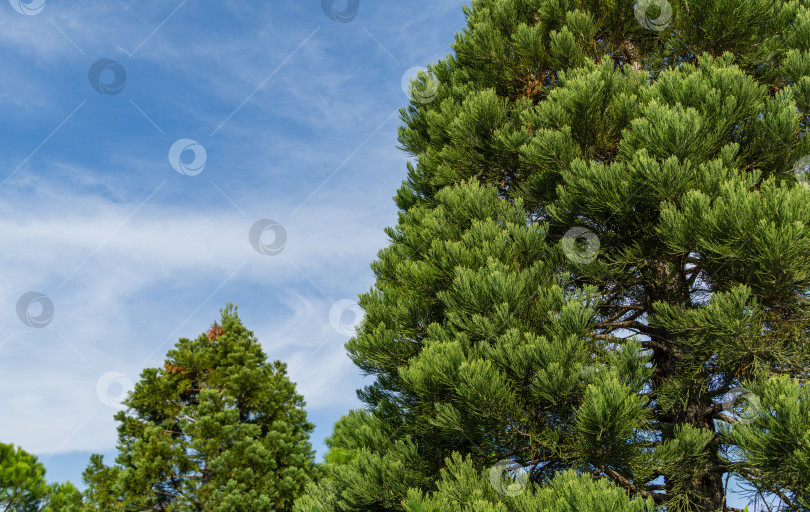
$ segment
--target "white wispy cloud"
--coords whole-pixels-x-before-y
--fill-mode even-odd
[[[10,284],[0,284],[0,301],[7,305],[0,314],[0,324],[10,327],[11,337],[0,348],[0,388],[9,391],[0,397],[0,408],[16,421],[0,424],[0,439],[12,439],[33,451],[104,450],[112,446],[114,431],[110,410],[97,398],[95,386],[101,374],[116,370],[135,380],[142,367],[157,364],[178,337],[194,337],[218,316],[215,311],[228,300],[242,302],[246,324],[258,334],[271,358],[286,360],[311,408],[354,403],[353,391],[359,380],[342,347],[347,337],[331,328],[328,312],[341,290],[358,290],[357,283],[371,284],[367,263],[382,244],[385,236],[351,211],[313,209],[287,227],[290,240],[282,255],[271,257],[258,254],[249,243],[247,234],[253,219],[220,211],[205,213],[153,204],[126,221],[138,205],[106,201],[93,196],[65,195],[55,204],[0,204],[0,232],[10,250],[0,253],[0,268]],[[31,329],[16,318],[14,306],[20,294],[35,289],[50,297],[56,309],[52,323],[43,329]],[[108,419],[90,422],[65,442],[65,429],[96,415]],[[307,280],[311,279],[324,293],[320,292]],[[318,226],[306,224],[319,218]],[[220,291],[207,299],[221,285]]]

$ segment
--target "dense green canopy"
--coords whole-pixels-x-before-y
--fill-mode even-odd
[[[642,510],[653,505],[672,511],[724,509],[730,485],[777,502],[783,509],[810,510],[810,437],[808,311],[810,276],[810,188],[803,159],[810,151],[806,130],[810,108],[810,2],[794,0],[588,1],[566,0],[473,0],[451,53],[414,82],[413,102],[401,112],[400,144],[416,160],[395,199],[400,222],[388,231],[391,242],[373,265],[377,283],[359,300],[367,319],[346,348],[355,363],[375,380],[359,393],[368,411],[353,411],[336,425],[323,479],[295,504],[298,511],[447,510],[603,510],[601,503],[616,499],[612,510]],[[515,483],[494,485],[487,476],[501,467]]]
[[[182,338],[168,354],[163,368],[147,368],[124,404],[128,409],[118,413],[118,455],[115,466],[104,466],[100,455],[93,456],[84,476],[88,488],[84,510],[96,512],[125,511],[208,512],[252,512],[290,510],[294,500],[314,475],[314,456],[308,437],[313,427],[306,419],[303,399],[286,376],[286,365],[278,361],[269,363],[257,339],[242,324],[233,305],[222,310],[222,320],[194,340]]]
[[[79,512],[82,500],[81,495],[77,489],[70,483],[58,484],[47,484],[45,477],[45,469],[35,456],[14,445],[0,443],[0,512]]]

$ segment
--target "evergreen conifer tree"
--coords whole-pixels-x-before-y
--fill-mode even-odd
[[[35,455],[30,454],[21,448],[8,444],[0,443],[0,509],[4,512],[79,512],[82,504],[82,498],[80,492],[70,482],[47,484],[45,477],[45,468]]]
[[[398,226],[388,231],[391,242],[372,266],[377,282],[360,300],[367,319],[347,347],[352,360],[375,381],[359,393],[369,412],[353,412],[336,426],[324,479],[297,503],[297,510],[497,510],[600,510],[597,496],[620,490],[632,501],[617,503],[617,509],[640,510],[652,504],[672,512],[735,510],[727,505],[730,484],[778,502],[783,510],[810,510],[810,397],[804,385],[810,372],[808,294],[810,283],[810,144],[806,132],[810,107],[810,2],[803,0],[473,0],[451,53],[414,83],[414,101],[402,112],[401,147],[417,159],[395,199],[400,211]],[[506,464],[523,491],[517,496],[487,481],[487,475]]]
[[[268,363],[257,338],[244,327],[233,305],[223,308],[221,321],[193,340],[182,338],[168,354],[163,368],[144,369],[139,381],[124,403],[127,409],[116,414],[119,438],[117,464],[110,467],[103,465],[101,456],[94,455],[83,476],[87,486],[85,510],[96,512],[125,511],[220,512],[250,512],[290,510],[293,502],[314,475],[313,453],[308,437],[313,427],[306,419],[303,399],[286,376],[286,365],[278,361]]]

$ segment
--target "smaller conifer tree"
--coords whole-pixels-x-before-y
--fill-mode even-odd
[[[278,361],[269,364],[256,336],[244,327],[232,304],[222,311],[221,323],[215,322],[209,331],[192,340],[182,338],[167,355],[163,368],[147,368],[124,404],[128,409],[117,414],[119,454],[113,467],[104,466],[100,456],[93,456],[83,476],[88,487],[86,511],[105,511],[116,510],[252,512],[290,510],[293,501],[313,477],[314,455],[308,437],[314,426],[307,421],[302,398],[286,375],[286,365]]]
[[[80,492],[70,482],[47,484],[45,477],[46,471],[44,465],[38,461],[37,457],[14,445],[0,443],[0,512],[76,512],[80,510],[82,500]]]

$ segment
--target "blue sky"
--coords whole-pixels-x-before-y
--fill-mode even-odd
[[[237,303],[244,323],[257,334],[270,358],[287,362],[290,376],[305,397],[319,457],[335,420],[359,403],[354,391],[365,383],[343,348],[356,321],[354,300],[374,283],[369,265],[387,241],[382,229],[397,222],[392,198],[405,175],[407,155],[396,149],[397,110],[408,103],[401,81],[410,70],[446,56],[455,33],[463,26],[462,1],[363,2],[350,22],[330,20],[319,1],[290,2],[107,0],[72,3],[11,0],[0,5],[0,45],[5,69],[0,74],[0,114],[4,118],[0,159],[0,228],[6,248],[0,255],[0,380],[0,441],[22,446],[45,462],[49,479],[78,482],[91,452],[114,457],[116,401],[146,367],[161,366],[164,354],[179,337],[194,337],[206,329],[229,300]],[[276,255],[260,254],[249,241],[250,228],[263,218],[275,221],[286,232],[286,243]],[[183,165],[169,160],[170,148],[182,138],[197,142],[197,162],[191,150],[181,154]],[[18,316],[18,299],[33,290],[46,298],[23,305],[23,319],[48,323],[42,328],[29,327]],[[260,242],[273,249],[273,232],[266,231]],[[344,0],[333,5],[338,14],[352,7]]]

